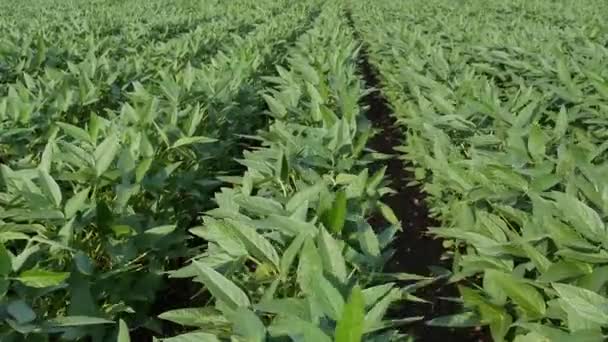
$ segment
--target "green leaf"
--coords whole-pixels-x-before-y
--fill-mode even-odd
[[[148,171],[154,159],[152,157],[148,157],[141,160],[141,162],[137,165],[135,173],[136,177],[136,182],[139,183],[141,182]]]
[[[282,256],[280,262],[280,271],[282,280],[287,280],[291,267],[295,258],[300,251],[304,242],[307,238],[307,235],[304,233],[300,233],[291,243],[285,251]]]
[[[78,141],[89,142],[91,142],[91,138],[89,134],[83,129],[79,127],[67,123],[61,122],[57,122],[57,125],[61,128],[69,135],[73,138]]]
[[[299,191],[292,196],[286,204],[286,208],[290,213],[294,211],[299,208],[301,204],[307,201],[312,202],[316,199],[318,199],[319,193],[324,189],[326,185],[323,181],[319,181],[319,182],[311,186],[305,188]]]
[[[297,235],[301,233],[305,234],[312,237],[316,235],[318,230],[314,224],[304,221],[296,219],[290,217],[275,215],[271,215],[265,220],[264,220],[263,224],[280,231],[285,234],[290,235]]]
[[[535,339],[527,340],[531,342],[543,341],[552,342],[568,342],[572,341],[581,342],[596,342],[605,341],[601,331],[585,330],[569,333],[561,329],[547,325],[543,325],[536,323],[514,323],[514,325],[524,328],[536,334]]]
[[[557,201],[558,208],[559,208],[568,222],[581,234],[590,239],[598,241],[607,241],[606,236],[606,228],[599,214],[593,209],[573,196],[568,194],[555,192],[551,194]]]
[[[364,332],[368,332],[376,330],[378,326],[382,324],[381,322],[386,315],[387,310],[392,303],[402,298],[401,291],[398,289],[393,289],[379,301],[366,313],[365,317]]]
[[[257,233],[255,229],[244,223],[233,220],[229,220],[233,233],[240,239],[249,253],[262,261],[266,261],[272,264],[277,270],[279,267],[280,260],[276,250],[268,240],[261,235]]]
[[[25,324],[34,321],[36,318],[36,313],[22,300],[16,300],[9,303],[6,307],[6,311],[20,324]]]
[[[112,324],[115,322],[105,319],[96,317],[80,316],[64,316],[60,317],[57,317],[53,319],[47,320],[45,324],[51,327],[70,327],[92,325],[108,324]]]
[[[95,168],[96,176],[99,177],[109,168],[111,164],[114,160],[120,148],[119,140],[115,135],[111,135],[103,141],[97,147],[94,152]]]
[[[76,213],[82,209],[87,199],[89,194],[90,188],[86,188],[77,193],[66,202],[64,210],[65,216],[68,219],[70,219],[76,215]]]
[[[599,267],[593,267],[590,273],[580,278],[577,285],[579,286],[595,292],[600,292],[604,286],[604,285],[608,283],[608,266],[603,266]]]
[[[289,181],[289,175],[290,171],[289,164],[286,153],[281,152],[280,157],[277,161],[276,167],[277,171],[277,173],[279,176],[279,180],[285,183]]]
[[[255,214],[262,215],[282,215],[284,211],[280,203],[272,199],[263,197],[255,196],[246,196],[238,196],[234,198],[235,202],[243,208]]]
[[[335,199],[331,208],[325,216],[324,223],[328,230],[335,234],[340,234],[345,224],[347,209],[347,198],[345,190],[341,190],[337,192]]]
[[[164,320],[167,320],[177,324],[185,326],[200,327],[202,328],[208,326],[226,326],[230,324],[227,318],[219,311],[213,308],[207,307],[202,307],[198,308],[187,308],[168,311],[161,314],[158,317]]]
[[[596,293],[583,288],[565,284],[555,283],[554,282],[553,287],[558,293],[561,300],[574,312],[584,319],[599,324],[604,325],[608,325],[608,299]]]
[[[343,256],[341,247],[338,243],[326,230],[322,228],[320,233],[317,237],[317,244],[320,255],[323,262],[323,268],[336,277],[336,279],[345,284],[347,277],[346,263]]]
[[[362,338],[364,325],[365,315],[364,309],[365,305],[362,292],[359,286],[355,286],[351,291],[350,297],[344,307],[341,317],[336,326],[335,342],[360,342]]]
[[[292,316],[297,317],[303,319],[308,319],[309,313],[309,304],[307,300],[298,298],[286,298],[282,299],[264,300],[253,306],[256,310],[281,316]]]
[[[323,268],[321,258],[311,238],[307,238],[304,243],[301,253],[297,273],[297,280],[303,292],[310,295],[314,293],[314,283],[319,275],[323,273]]]
[[[449,327],[476,327],[480,326],[485,325],[481,320],[477,313],[471,312],[466,312],[457,314],[438,317],[430,320],[425,323],[430,326]]]
[[[532,317],[542,317],[546,312],[546,305],[543,296],[533,287],[525,283],[521,280],[511,275],[494,270],[486,270],[486,276],[492,278],[495,284],[501,288],[511,299]]]
[[[213,269],[195,260],[193,263],[197,272],[197,279],[201,281],[208,289],[213,296],[232,309],[236,309],[240,307],[249,307],[251,304],[246,294],[236,285],[231,281]]]
[[[289,336],[296,341],[307,342],[332,342],[331,338],[324,333],[316,324],[303,320],[293,316],[287,317],[280,317],[272,322],[272,324],[269,328],[270,335],[274,337],[281,336]]]
[[[204,144],[216,142],[218,141],[217,139],[201,136],[196,136],[192,137],[185,137],[181,138],[174,142],[171,148],[175,149],[176,148],[188,145],[195,144]]]
[[[58,285],[62,283],[68,278],[69,274],[68,272],[57,272],[49,271],[41,269],[31,269],[21,273],[17,280],[30,287],[39,288],[43,288]]]
[[[375,258],[380,256],[381,252],[378,237],[373,230],[373,228],[366,222],[364,222],[359,225],[358,236],[359,243],[362,250],[368,255]]]
[[[129,333],[129,329],[127,325],[124,320],[120,319],[119,322],[119,327],[117,339],[117,342],[131,342],[130,336]]]
[[[262,96],[268,105],[270,111],[273,115],[275,117],[280,119],[285,117],[287,113],[287,110],[283,104],[276,99],[270,96],[271,95],[264,94]]]
[[[386,220],[391,224],[396,225],[400,224],[399,220],[392,209],[387,205],[381,202],[377,202],[381,213]]]
[[[583,275],[593,273],[593,268],[589,264],[566,260],[562,260],[550,265],[548,269],[536,280],[542,282],[555,282],[560,281],[566,279],[579,277]]]
[[[372,305],[382,298],[387,294],[394,288],[395,284],[393,283],[386,283],[384,284],[375,286],[364,289],[362,292],[364,298],[365,306],[367,307]]]
[[[2,278],[8,276],[12,271],[12,265],[11,258],[5,247],[3,243],[0,242],[0,278]]]
[[[322,274],[317,274],[315,279],[312,283],[313,287],[312,297],[320,306],[325,314],[336,321],[340,318],[344,305],[344,300],[338,290],[334,287],[332,283],[325,278]]]
[[[80,251],[75,254],[73,259],[75,263],[77,269],[83,274],[87,275],[91,275],[93,272],[95,267],[94,264],[90,258],[86,254],[81,251]]]
[[[249,342],[264,342],[266,335],[266,329],[263,323],[258,316],[255,315],[252,311],[245,308],[240,308],[230,315],[230,319],[233,324],[233,329],[234,333]]]
[[[10,285],[10,281],[4,278],[0,277],[0,300],[3,300],[7,292]]]
[[[554,130],[553,134],[556,140],[560,139],[566,134],[568,127],[569,122],[568,115],[566,108],[562,106],[556,118]]]
[[[58,185],[52,177],[46,171],[39,169],[38,172],[39,180],[40,178],[41,187],[45,194],[49,199],[53,200],[55,207],[59,208],[61,205],[62,197],[61,190]]]
[[[187,333],[176,336],[169,338],[162,339],[163,342],[221,342],[221,340],[215,335],[207,333],[201,332],[193,332],[191,333]]]
[[[531,128],[528,140],[528,149],[531,155],[534,160],[541,161],[545,156],[546,151],[544,134],[542,128],[538,124],[534,124]]]
[[[38,168],[47,172],[47,173],[50,172],[51,168],[51,164],[53,160],[54,151],[56,151],[54,138],[51,138],[47,143],[43,152],[41,156],[41,159]]]
[[[162,226],[154,227],[146,230],[145,232],[144,230],[144,234],[157,237],[162,237],[167,235],[171,233],[175,230],[177,226],[175,225],[164,225]]]

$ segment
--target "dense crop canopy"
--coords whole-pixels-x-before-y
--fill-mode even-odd
[[[608,122],[607,26],[600,13],[607,8],[602,1],[573,2],[559,1],[486,1],[454,2],[428,1],[353,3],[353,18],[372,51],[371,58],[381,72],[387,94],[404,129],[406,143],[401,149],[415,164],[417,178],[429,195],[429,205],[444,224],[431,232],[453,242],[452,281],[459,283],[466,314],[435,319],[433,325],[489,325],[494,340],[541,341],[573,340],[601,341],[608,323],[606,316],[608,244],[606,229],[608,210],[607,154]]]

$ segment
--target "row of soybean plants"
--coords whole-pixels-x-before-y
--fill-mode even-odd
[[[116,320],[122,318],[131,330],[147,328],[161,333],[159,320],[148,313],[166,290],[165,272],[180,260],[195,255],[186,230],[201,209],[212,207],[212,195],[219,182],[216,177],[235,168],[231,155],[241,139],[235,134],[245,134],[265,121],[258,112],[266,105],[258,93],[263,85],[255,76],[275,60],[281,60],[290,41],[309,26],[318,6],[314,0],[290,6],[244,37],[227,41],[207,62],[196,67],[187,63],[180,71],[161,67],[147,79],[134,82],[123,89],[124,99],[101,103],[89,90],[106,88],[115,74],[120,74],[120,63],[110,63],[104,55],[91,54],[81,61],[71,62],[66,70],[45,66],[35,77],[23,75],[8,85],[8,94],[0,99],[0,242],[0,336],[1,341],[23,341],[46,340],[52,336],[67,340],[114,341],[117,333]],[[244,17],[251,16],[259,10],[253,7],[240,13]]]
[[[80,3],[72,10],[61,8],[45,10],[46,16],[40,18],[24,13],[13,19],[4,19],[2,23],[6,26],[6,33],[0,40],[2,58],[0,64],[0,94],[4,95],[8,91],[5,84],[28,77],[35,78],[46,70],[74,72],[73,65],[88,59],[95,66],[105,64],[106,60],[115,73],[104,79],[112,92],[110,100],[114,100],[120,90],[136,81],[142,81],[157,76],[158,70],[170,67],[169,72],[174,72],[190,64],[196,67],[208,60],[208,56],[235,39],[240,35],[244,36],[254,31],[257,25],[262,25],[286,6],[286,2],[268,2],[237,1],[222,5],[193,6],[190,1],[183,0],[180,7],[169,6],[161,12],[149,5],[141,7],[140,2],[125,2],[123,6],[111,6],[106,2],[99,4]],[[85,75],[90,78],[95,75]]]
[[[385,92],[404,131],[405,144],[399,148],[412,163],[416,178],[427,194],[432,213],[441,220],[441,227],[430,231],[447,241],[453,262],[450,280],[458,284],[463,306],[463,313],[434,319],[430,325],[465,326],[488,325],[494,340],[539,341],[603,341],[608,327],[608,236],[607,232],[608,200],[608,71],[607,26],[600,14],[607,4],[600,1],[573,3],[561,1],[486,1],[454,2],[433,0],[396,3],[385,1],[370,3],[354,0],[351,5],[354,21],[370,50],[370,59],[381,75]]]
[[[277,67],[275,75],[263,78],[273,84],[264,95],[272,121],[269,127],[250,137],[256,140],[258,147],[246,151],[239,161],[247,170],[241,175],[221,178],[233,184],[215,193],[217,207],[204,213],[201,226],[193,227],[190,232],[206,244],[188,265],[171,273],[174,278],[190,278],[204,287],[192,306],[163,313],[159,317],[193,329],[166,341],[339,341],[401,341],[405,338],[395,328],[414,319],[400,317],[386,318],[392,304],[410,297],[417,282],[404,287],[400,281],[423,279],[405,274],[384,274],[381,269],[391,254],[389,245],[400,226],[391,210],[379,201],[388,192],[383,169],[371,174],[369,166],[378,156],[365,147],[371,133],[371,126],[358,102],[365,93],[362,81],[356,73],[359,48],[338,4],[325,3],[313,28],[299,38],[289,53],[286,65]],[[371,227],[367,220],[376,211],[382,211],[392,225],[385,227]]]

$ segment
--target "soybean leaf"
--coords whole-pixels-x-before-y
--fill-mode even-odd
[[[300,233],[291,243],[285,251],[282,256],[280,262],[280,271],[282,279],[285,280],[287,279],[291,266],[297,255],[300,251],[307,237],[306,233]]]
[[[95,168],[96,175],[99,177],[109,168],[111,164],[114,160],[120,148],[119,139],[114,135],[110,135],[103,141],[98,145],[94,152]]]
[[[545,139],[544,134],[542,129],[539,125],[535,124],[531,126],[528,142],[528,149],[533,159],[538,161],[542,160],[545,156],[546,148],[545,143]]]
[[[583,288],[578,287],[571,285],[558,283],[554,283],[553,287],[558,293],[561,299],[570,309],[578,314],[583,319],[596,323],[604,325],[608,324],[608,299],[596,293]]]
[[[317,232],[317,228],[314,224],[304,221],[289,217],[276,215],[270,215],[265,221],[264,219],[264,224],[276,229],[286,234],[295,235],[302,233],[311,236],[315,236]]]
[[[391,224],[396,225],[400,224],[399,220],[395,214],[391,207],[381,202],[378,202],[378,204],[380,211],[385,219]]]
[[[214,326],[226,326],[230,324],[227,318],[219,311],[213,308],[205,307],[201,307],[197,308],[191,308],[177,309],[165,312],[159,315],[159,318],[173,322],[180,325],[197,327]]]
[[[65,281],[70,274],[66,272],[56,272],[40,269],[31,269],[21,273],[16,279],[21,282],[27,286],[37,288],[42,288],[59,285]]]
[[[272,199],[263,197],[255,196],[246,196],[238,196],[234,198],[235,202],[243,208],[256,214],[261,215],[270,215],[274,214],[278,215],[282,215],[284,211],[280,203]]]
[[[245,308],[239,308],[233,313],[229,315],[230,319],[233,324],[234,333],[249,342],[264,342],[266,335],[266,329],[263,323],[258,316],[253,313],[252,311]]]
[[[9,303],[6,307],[6,311],[20,324],[25,324],[34,321],[36,318],[36,313],[22,300],[16,300]]]
[[[555,192],[551,195],[557,200],[557,204],[559,208],[563,213],[565,218],[583,235],[593,240],[600,241],[606,241],[606,228],[599,214],[593,209],[581,201],[569,194]]]
[[[108,324],[112,324],[115,322],[105,319],[96,317],[82,316],[61,316],[63,317],[58,317],[46,321],[45,324],[51,327],[70,327],[92,325]]]
[[[486,270],[486,276],[494,279],[494,284],[498,286],[518,305],[532,317],[542,317],[546,311],[546,305],[543,297],[536,289],[511,275],[494,270]]]
[[[300,205],[306,201],[312,202],[316,198],[318,198],[319,193],[322,191],[326,184],[322,181],[320,181],[313,185],[303,189],[294,194],[286,204],[286,209],[290,212],[295,211]]]
[[[236,309],[239,307],[247,307],[251,305],[248,297],[242,290],[231,281],[213,269],[200,262],[195,260],[193,263],[197,272],[197,279],[203,283],[214,297],[232,309]]]
[[[120,319],[119,322],[119,327],[117,339],[117,342],[131,342],[130,336],[129,333],[129,329],[127,325],[124,321],[125,320]]]
[[[324,333],[317,325],[290,315],[289,317],[280,317],[274,321],[269,328],[269,332],[271,336],[289,336],[298,341],[307,342],[332,342],[331,338]]]
[[[292,316],[297,317],[303,319],[309,319],[309,308],[310,304],[307,300],[299,298],[285,298],[281,299],[263,300],[259,303],[253,306],[256,310],[268,313],[284,316]]]
[[[57,122],[57,125],[65,131],[70,136],[78,141],[91,142],[91,138],[89,134],[83,129],[79,127],[67,123],[61,122]]]
[[[6,248],[3,243],[0,242],[0,278],[2,278],[8,275],[12,272],[12,265],[11,258],[6,249]]]
[[[90,188],[85,188],[77,193],[72,197],[68,200],[66,202],[64,210],[65,216],[68,220],[69,219],[75,216],[77,212],[83,208],[84,204],[87,199],[89,194]]]
[[[248,252],[260,260],[270,262],[278,270],[280,261],[277,251],[275,249],[269,241],[261,235],[257,233],[255,229],[245,223],[232,220],[231,219],[229,227],[231,227],[233,232],[241,241],[245,246]]]
[[[322,228],[320,233],[317,238],[318,249],[323,262],[323,267],[340,281],[344,283],[347,277],[346,263],[343,256],[341,247],[338,243],[326,230]]]
[[[215,335],[207,333],[201,332],[190,332],[192,333],[187,333],[176,336],[170,338],[166,338],[161,341],[165,342],[221,342],[221,340]]]
[[[341,233],[344,226],[346,217],[347,209],[347,196],[345,190],[341,190],[337,192],[337,193],[332,206],[330,210],[326,213],[324,223],[325,225],[332,233],[337,234]]]
[[[340,292],[334,287],[332,283],[321,274],[317,274],[314,281],[312,282],[313,288],[312,296],[323,310],[326,315],[336,321],[340,318],[344,305],[344,301]]]
[[[62,195],[61,190],[55,180],[49,175],[47,171],[40,169],[39,168],[38,173],[42,189],[47,197],[52,200],[55,207],[60,208],[62,200]]]
[[[262,95],[268,106],[272,115],[280,119],[285,117],[287,113],[287,109],[285,107],[281,102],[274,98],[269,95],[263,94],[265,95]]]
[[[341,317],[336,326],[335,341],[338,342],[360,342],[362,338],[363,332],[365,315],[364,308],[365,306],[362,292],[359,286],[355,286],[351,291],[350,297],[344,307]]]
[[[478,314],[473,312],[463,312],[463,313],[445,316],[438,317],[430,320],[425,323],[430,326],[449,327],[475,327],[480,326],[484,324]]]
[[[297,280],[303,292],[307,294],[314,294],[314,283],[319,275],[323,273],[322,260],[311,238],[307,238],[304,243],[301,253],[297,273]]]
[[[175,149],[176,148],[189,145],[196,144],[205,144],[210,143],[217,142],[217,139],[201,136],[196,136],[192,137],[185,137],[181,138],[174,142],[171,148]]]

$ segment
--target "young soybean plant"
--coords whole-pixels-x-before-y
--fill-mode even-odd
[[[380,271],[392,252],[387,248],[399,226],[399,221],[375,232],[365,219],[377,208],[379,196],[388,191],[382,170],[370,176],[366,167],[371,159],[364,149],[370,126],[357,105],[363,87],[355,72],[357,48],[336,4],[326,3],[314,27],[300,38],[291,52],[287,68],[278,68],[279,77],[266,78],[276,84],[265,96],[273,121],[269,128],[256,135],[261,147],[245,153],[240,161],[248,170],[240,177],[224,177],[234,186],[223,188],[214,196],[219,207],[205,213],[203,226],[190,229],[191,234],[207,240],[207,248],[187,266],[172,273],[172,277],[189,278],[201,284],[209,295],[207,305],[168,311],[158,317],[196,330],[163,340],[176,342],[192,340],[217,341],[401,341],[404,337],[394,328],[420,318],[412,317],[386,318],[388,307],[410,296],[409,289],[398,284],[397,279],[421,281],[425,278],[403,274],[384,274]]]

